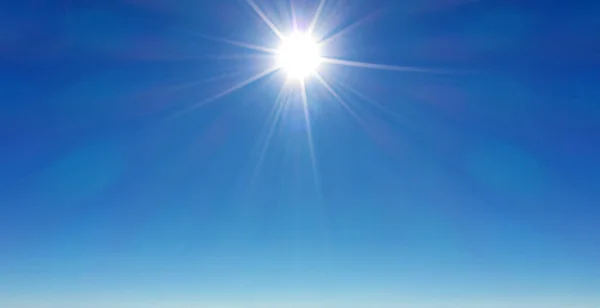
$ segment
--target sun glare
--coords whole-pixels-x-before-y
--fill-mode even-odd
[[[319,47],[313,38],[307,33],[297,32],[281,39],[281,44],[277,52],[277,63],[278,67],[284,70],[290,78],[302,80],[311,75],[317,73],[318,68],[322,60],[321,57]]]
[[[432,70],[420,68],[350,60],[331,57],[322,55],[322,47],[327,46],[343,35],[362,25],[367,19],[363,18],[325,36],[319,29],[333,29],[341,25],[319,25],[327,21],[327,17],[321,16],[337,12],[332,8],[328,14],[327,3],[334,3],[340,1],[316,0],[304,0],[282,1],[290,4],[289,11],[290,20],[286,29],[296,29],[287,35],[272,21],[271,17],[278,17],[274,20],[281,20],[283,16],[269,16],[268,12],[278,11],[274,8],[266,11],[253,0],[245,0],[249,6],[279,40],[277,48],[246,42],[217,37],[207,38],[233,46],[261,53],[253,54],[247,58],[269,59],[270,64],[265,68],[213,95],[193,104],[177,113],[173,117],[184,114],[195,108],[209,104],[248,86],[278,71],[284,72],[287,76],[282,85],[269,117],[270,124],[268,130],[266,141],[262,150],[259,162],[263,159],[267,147],[279,122],[282,118],[292,100],[297,100],[302,108],[305,122],[306,133],[315,183],[318,187],[317,165],[311,125],[311,111],[309,107],[309,94],[306,79],[310,77],[324,88],[329,95],[353,116],[361,125],[366,126],[362,118],[344,98],[350,94],[344,95],[339,91],[346,91],[367,101],[385,110],[386,108],[370,100],[335,78],[335,70],[329,71],[330,66],[337,66],[386,71],[433,73],[447,73],[444,71]],[[312,17],[302,20],[296,18],[307,14],[297,14],[297,8],[292,4],[310,2],[315,3]],[[327,78],[321,74],[321,66],[326,67],[329,72]],[[280,8],[278,1],[259,1],[266,3],[276,4]],[[292,87],[287,87],[291,81],[297,83]],[[239,59],[238,55],[232,58]],[[303,3],[302,8],[307,9]]]

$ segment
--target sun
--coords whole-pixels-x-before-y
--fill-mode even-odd
[[[284,29],[291,31],[286,35],[273,21],[272,17],[284,21],[286,16],[270,16],[253,0],[245,0],[250,7],[278,39],[278,46],[264,45],[218,37],[202,36],[208,39],[252,51],[249,55],[244,54],[241,58],[260,59],[260,64],[266,64],[261,60],[268,59],[269,64],[263,69],[213,95],[186,107],[168,118],[171,119],[195,109],[214,102],[280,71],[287,75],[287,79],[283,82],[271,110],[266,141],[262,150],[259,163],[263,160],[266,150],[276,128],[284,117],[292,100],[297,101],[300,107],[292,110],[303,112],[305,129],[313,172],[317,186],[318,181],[315,147],[312,135],[311,118],[312,98],[321,98],[316,95],[326,95],[338,103],[362,125],[366,123],[352,105],[346,102],[346,98],[350,96],[370,103],[389,113],[389,109],[355,90],[336,77],[336,70],[332,66],[349,67],[368,70],[442,74],[453,73],[453,70],[436,70],[414,67],[352,60],[333,57],[334,50],[338,49],[330,44],[373,17],[363,18],[344,26],[340,25],[319,25],[336,16],[338,10],[332,9],[328,12],[327,6],[340,1],[324,0],[307,0],[281,1],[289,3],[289,21]],[[316,2],[312,16],[303,12],[292,4],[303,2]],[[305,80],[310,77],[314,79],[316,85],[320,84],[325,91],[309,95],[309,89]],[[271,8],[271,12],[278,11],[279,1],[260,1],[267,3],[277,4],[277,8]],[[322,76],[323,70],[327,70],[327,76]],[[291,82],[295,82],[294,87],[288,87]],[[235,54],[231,59],[240,59]],[[328,29],[336,31],[322,31]],[[305,19],[297,17],[310,17]]]
[[[295,32],[287,36],[281,38],[281,42],[277,52],[277,66],[285,71],[289,78],[297,80],[304,80],[305,78],[317,73],[322,60],[318,43],[313,39],[309,33]]]

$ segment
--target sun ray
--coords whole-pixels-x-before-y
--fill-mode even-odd
[[[249,185],[252,186],[258,173],[261,166],[264,160],[273,135],[278,122],[279,122],[281,115],[286,105],[288,97],[288,92],[287,81],[282,86],[276,99],[273,107],[272,107],[262,132],[266,129],[266,136],[263,144],[259,154],[258,161],[252,173]],[[263,133],[259,134],[263,136]]]
[[[251,50],[273,54],[277,52],[275,49],[260,45],[239,41],[229,39],[225,38],[212,36],[204,34],[194,32],[190,30],[184,31],[193,36],[203,39],[227,44],[233,46],[244,48]]]
[[[281,39],[284,37],[282,33],[264,13],[253,0],[246,0],[246,1],[259,16],[275,34]]]
[[[363,119],[353,110],[351,108],[346,102],[344,102],[340,95],[334,90],[332,86],[327,83],[319,74],[316,77],[333,97],[353,116],[366,132],[369,135],[373,136],[377,136],[377,132]],[[371,102],[368,98],[364,98]],[[384,106],[379,106],[382,107]],[[386,110],[388,109],[383,109]]]
[[[238,47],[245,48],[251,50],[272,54],[276,54],[278,50],[264,46],[234,40],[223,38],[206,36],[204,35],[198,35],[206,39],[227,44]]]
[[[416,67],[402,66],[390,65],[373,63],[354,61],[323,57],[322,60],[325,63],[344,66],[362,68],[379,70],[394,71],[410,72],[427,73],[450,73],[447,71],[420,68]]]
[[[316,73],[315,77],[326,89],[351,115],[362,125],[366,127],[366,124],[360,117],[342,98],[320,74]]]
[[[344,82],[338,81],[337,84],[344,89],[349,92],[366,102],[378,108],[384,112],[394,117],[400,117],[400,115],[389,108],[381,104],[357,90],[352,87],[345,84]]]
[[[217,100],[256,81],[272,73],[278,69],[277,67],[272,67],[256,74],[245,80],[223,91],[218,93],[215,95],[196,103],[191,106],[180,111],[170,117],[170,118],[174,118],[191,111],[192,110],[204,106]]]
[[[307,32],[310,34],[312,34],[315,27],[319,19],[324,7],[326,0],[320,0],[319,4],[308,28]]]
[[[378,11],[373,12],[361,18],[349,25],[340,30],[325,37],[321,39],[319,43],[323,46],[324,46],[352,30],[364,24],[369,21],[382,12],[382,10],[378,10]]]
[[[307,139],[309,148],[309,153],[311,161],[311,165],[313,173],[314,180],[317,191],[318,192],[320,188],[320,183],[319,179],[317,163],[315,151],[312,131],[312,127],[308,107],[308,102],[305,82],[303,79],[300,83],[301,89],[302,108],[303,108],[305,122],[307,135]]]
[[[290,10],[291,14],[292,28],[295,33],[298,30],[297,17],[295,8],[293,0],[290,0]]]
[[[192,58],[188,58],[188,60],[242,60],[265,59],[272,59],[274,55],[260,54],[230,54],[228,55],[211,55],[199,56]]]
[[[243,74],[243,71],[236,71],[218,75],[217,75],[202,79],[176,84],[169,85],[161,89],[166,92],[176,91],[195,86],[216,81],[220,81],[228,78],[235,77]]]

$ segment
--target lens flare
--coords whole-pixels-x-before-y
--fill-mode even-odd
[[[294,97],[301,98],[302,111],[305,119],[306,133],[315,183],[318,191],[319,181],[317,163],[317,152],[312,135],[311,108],[316,100],[310,96],[307,78],[315,78],[317,86],[322,86],[333,100],[341,105],[364,127],[368,126],[359,113],[347,101],[348,93],[357,93],[353,88],[342,90],[343,82],[337,78],[334,66],[338,66],[381,71],[393,71],[409,73],[421,73],[452,74],[456,71],[424,69],[424,68],[360,61],[333,57],[330,48],[341,37],[346,35],[378,14],[370,14],[344,27],[340,24],[329,24],[335,20],[335,1],[319,0],[301,0],[289,2],[288,12],[291,19],[288,26],[284,26],[286,14],[273,7],[257,4],[255,0],[246,0],[249,7],[272,33],[276,38],[274,46],[235,40],[230,38],[199,35],[204,39],[210,40],[246,50],[253,53],[231,58],[255,61],[267,58],[269,64],[263,70],[253,74],[215,94],[188,106],[170,118],[185,114],[196,108],[204,106],[249,86],[278,71],[284,72],[287,76],[281,87],[281,92],[276,101],[276,106],[266,141],[260,154],[259,163],[263,160],[277,124],[282,119]],[[306,14],[306,6],[302,5],[300,12],[294,3],[314,2],[312,13]],[[275,3],[265,1],[261,3]]]

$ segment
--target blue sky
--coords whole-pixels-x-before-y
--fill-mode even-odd
[[[94,3],[62,0],[0,2],[0,257],[0,307],[306,307],[596,307],[600,306],[600,163],[600,79],[599,5],[592,2],[539,4],[488,0],[372,1],[326,0],[315,33],[332,38],[322,51],[328,58],[389,66],[365,68],[324,64],[319,71],[347,106],[343,106],[316,78],[306,80],[307,106],[305,110],[297,83],[284,87],[284,105],[276,104],[285,76],[278,71],[226,95],[221,94],[270,66],[273,59],[232,42],[276,47],[278,38],[246,1],[161,1],[114,0]],[[290,1],[255,1],[283,33],[291,26]],[[300,27],[308,25],[319,1],[292,1]]]

